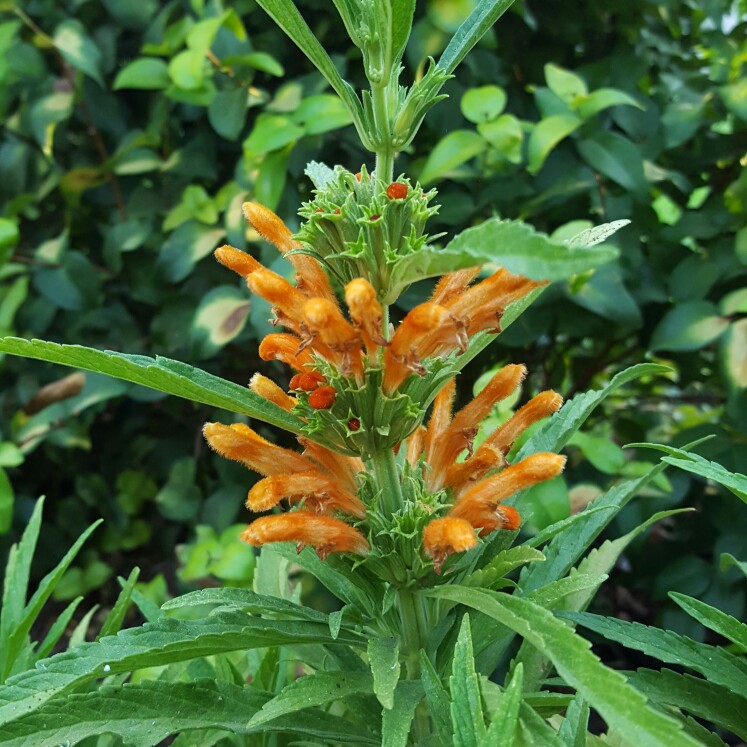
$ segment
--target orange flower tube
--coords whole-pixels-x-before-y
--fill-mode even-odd
[[[432,521],[427,524],[423,533],[423,543],[426,554],[433,560],[435,573],[439,574],[442,565],[449,556],[457,552],[463,552],[477,545],[477,540],[473,526],[464,519],[447,516]]]
[[[256,372],[252,377],[249,383],[249,388],[257,394],[287,411],[291,411],[298,401],[284,392],[283,389],[268,378]]]
[[[261,359],[266,361],[279,360],[297,371],[304,372],[306,366],[313,364],[313,357],[309,351],[300,349],[302,344],[301,340],[293,335],[285,333],[273,333],[265,337],[260,344],[258,351]]]

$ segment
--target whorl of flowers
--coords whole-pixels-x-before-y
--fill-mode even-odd
[[[203,434],[212,448],[263,476],[249,491],[246,506],[254,512],[276,511],[252,522],[241,537],[251,545],[289,541],[314,547],[322,559],[330,553],[352,553],[363,557],[376,548],[378,534],[373,530],[372,511],[381,519],[382,505],[373,491],[362,489],[370,471],[367,460],[374,448],[392,449],[431,498],[422,527],[421,557],[439,572],[448,556],[469,550],[494,530],[516,530],[521,522],[517,510],[503,502],[523,489],[559,475],[566,458],[541,452],[509,465],[507,457],[518,436],[533,423],[556,412],[563,399],[552,390],[538,394],[474,448],[479,426],[498,403],[516,391],[527,373],[523,365],[507,365],[496,374],[472,401],[453,413],[455,387],[453,375],[438,385],[427,426],[422,424],[427,407],[405,395],[411,377],[429,377],[434,363],[458,356],[478,332],[498,332],[505,308],[542,284],[502,269],[482,280],[477,266],[443,275],[429,299],[409,310],[398,324],[390,324],[381,283],[386,271],[376,253],[369,253],[372,225],[398,215],[399,227],[382,226],[388,237],[379,254],[401,250],[401,233],[418,245],[430,196],[400,180],[376,191],[375,180],[362,172],[355,182],[368,181],[368,202],[392,211],[383,217],[351,197],[335,208],[321,197],[303,208],[308,221],[296,239],[278,216],[258,203],[245,203],[243,212],[256,231],[288,258],[295,271],[295,285],[243,252],[227,245],[215,250],[217,260],[243,278],[251,292],[272,304],[276,323],[285,330],[267,335],[258,348],[262,360],[279,360],[293,371],[287,390],[258,373],[249,381],[251,389],[274,404],[300,416],[308,425],[307,435],[299,437],[300,453],[274,445],[243,424],[206,423]],[[276,513],[284,503],[291,509]]]

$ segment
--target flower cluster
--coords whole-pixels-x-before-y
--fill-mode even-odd
[[[258,348],[262,360],[279,360],[294,370],[287,391],[263,375],[253,376],[250,389],[275,404],[300,416],[307,424],[307,435],[299,438],[302,454],[271,444],[245,425],[206,424],[204,433],[209,444],[223,456],[240,462],[264,477],[250,489],[246,505],[254,512],[266,512],[286,501],[293,509],[255,519],[242,536],[252,546],[284,540],[314,547],[322,558],[333,552],[365,555],[376,548],[370,512],[382,513],[382,503],[363,498],[362,482],[373,453],[393,450],[433,498],[422,523],[422,550],[438,572],[449,555],[473,548],[480,539],[496,529],[515,530],[521,521],[515,509],[502,503],[516,492],[561,473],[565,458],[541,452],[510,465],[506,458],[517,437],[532,424],[558,410],[563,400],[551,390],[537,395],[473,450],[479,425],[497,404],[519,386],[527,371],[520,365],[504,367],[470,403],[452,415],[455,388],[453,375],[440,385],[427,426],[422,425],[426,407],[404,395],[408,380],[429,377],[432,362],[458,357],[477,333],[498,331],[505,308],[541,284],[502,269],[479,281],[479,266],[453,272],[439,280],[429,300],[411,309],[396,326],[389,323],[380,280],[359,263],[360,277],[347,277],[340,291],[346,307],[345,313],[333,287],[340,275],[329,275],[329,257],[321,259],[312,246],[300,242],[274,213],[256,203],[245,203],[244,213],[256,231],[289,259],[295,271],[295,285],[237,249],[224,245],[214,253],[220,262],[243,277],[250,291],[272,304],[276,323],[286,330],[266,336]],[[362,175],[373,184],[368,193],[371,204],[399,203],[400,216],[422,216],[429,211],[422,204],[403,208],[408,200],[428,201],[421,191],[400,180],[375,191],[375,179]],[[341,225],[348,200],[339,208],[305,208],[320,232]],[[381,217],[358,205],[357,222],[364,232]]]

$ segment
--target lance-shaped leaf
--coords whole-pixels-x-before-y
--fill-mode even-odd
[[[491,723],[484,737],[479,744],[479,747],[491,747],[492,745],[513,744],[517,727],[522,695],[523,669],[520,664],[514,669],[509,683],[501,696],[498,705],[491,715]]]
[[[105,374],[169,394],[255,418],[295,433],[301,433],[303,423],[300,419],[244,387],[183,363],[166,358],[131,355],[108,351],[102,351],[76,345],[62,345],[45,341],[6,337],[0,339],[0,352],[4,352]]]
[[[389,747],[406,747],[410,733],[411,724],[415,715],[416,709],[423,698],[423,687],[419,681],[400,681],[397,685],[392,709],[383,711],[382,722],[382,745]]]
[[[699,743],[682,732],[681,725],[648,705],[644,696],[629,685],[621,674],[604,666],[590,650],[590,644],[548,611],[521,597],[456,586],[442,586],[427,592],[431,596],[447,599],[476,609],[522,636],[551,660],[562,678],[598,711],[612,729],[618,730],[639,747],[670,747],[675,744],[682,747],[695,747]]]
[[[485,34],[502,14],[510,7],[514,0],[481,0],[463,23],[458,28],[438,62],[438,66],[448,73],[452,73],[472,48]]]
[[[386,709],[392,709],[395,702],[395,689],[399,680],[401,667],[399,659],[399,640],[395,637],[372,637],[368,643],[367,651],[369,662],[373,676],[374,692],[382,706]]]
[[[705,626],[713,630],[734,643],[747,654],[747,625],[727,614],[701,601],[681,593],[670,592],[669,596],[689,615],[700,622]]]

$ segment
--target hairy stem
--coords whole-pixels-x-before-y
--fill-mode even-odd
[[[390,515],[400,510],[404,504],[404,500],[399,472],[392,449],[384,449],[370,456],[370,461],[377,485],[381,492],[380,505],[383,513]]]

